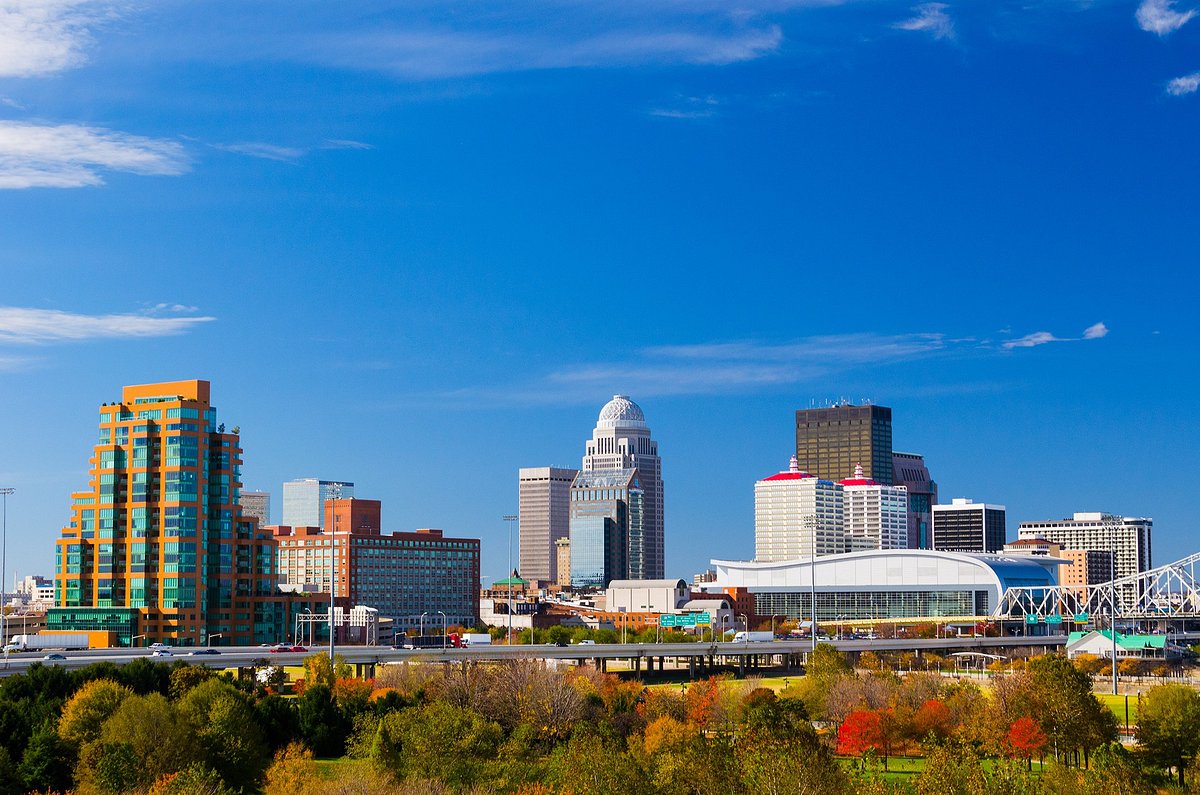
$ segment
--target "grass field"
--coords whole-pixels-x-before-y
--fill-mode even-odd
[[[1126,722],[1126,695],[1097,694],[1097,698],[1103,703],[1116,715],[1119,725],[1124,726]],[[1138,696],[1130,694],[1128,698],[1128,721],[1130,726],[1136,725],[1137,720]]]

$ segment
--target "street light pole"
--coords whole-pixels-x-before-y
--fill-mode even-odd
[[[6,539],[7,533],[6,524],[7,497],[15,492],[15,488],[3,486],[0,490],[0,499],[3,503],[2,511],[2,519],[0,519],[0,643],[7,645],[8,638],[6,634],[4,612],[4,580],[6,568]]]
[[[810,629],[811,647],[814,652],[817,646],[817,618],[815,570],[817,523],[817,518],[815,514],[811,514],[805,517],[805,521],[810,531],[811,546],[810,571],[811,624]]]
[[[329,618],[329,659],[332,666],[334,661],[335,651],[335,626],[334,622],[335,604],[335,596],[337,577],[336,539],[337,527],[337,507],[336,503],[340,498],[343,484],[336,482],[329,485],[329,491],[333,504],[330,543],[331,571]]]
[[[1111,602],[1110,621],[1112,665],[1112,692],[1114,696],[1118,695],[1118,672],[1117,651],[1118,647],[1116,623],[1117,609],[1117,595],[1115,579],[1116,540],[1115,519],[1111,517],[1109,521],[1110,537],[1110,596]]]
[[[436,612],[442,616],[443,620],[443,650],[447,649],[447,636],[448,632],[447,617],[446,613],[440,610]]]
[[[513,593],[512,543],[512,523],[518,518],[516,515],[506,514],[502,518],[508,524],[508,599],[507,622],[507,644],[512,646],[512,627]],[[532,629],[532,618],[531,621],[531,641],[533,636]]]

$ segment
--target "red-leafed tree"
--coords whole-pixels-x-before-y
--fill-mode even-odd
[[[1031,768],[1033,756],[1042,754],[1047,744],[1047,737],[1036,720],[1029,717],[1020,717],[1012,723],[1007,734],[1006,741],[1011,753],[1015,757],[1026,759]]]
[[[860,710],[849,713],[838,729],[838,753],[849,756],[861,756],[870,751],[878,751],[884,746],[883,723],[879,712],[870,710]]]
[[[931,735],[939,742],[945,741],[953,729],[953,718],[949,708],[943,701],[936,699],[928,699],[918,708],[913,717],[912,724],[914,739],[922,741]]]

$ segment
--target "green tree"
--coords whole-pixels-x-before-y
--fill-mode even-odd
[[[294,700],[271,694],[260,699],[254,703],[255,721],[262,731],[265,742],[274,752],[284,747],[299,737],[299,722]]]
[[[129,743],[139,760],[138,771],[138,784],[151,785],[165,774],[177,772],[196,760],[196,746],[192,727],[180,719],[172,704],[159,692],[143,696],[134,695],[125,699],[114,713],[102,725],[99,741],[110,743]],[[93,780],[95,771],[81,762],[79,776],[81,780]]]
[[[852,673],[853,667],[845,657],[832,644],[820,643],[809,653],[806,668],[806,675],[815,679],[823,681],[829,681],[845,674]]]
[[[297,700],[298,721],[301,737],[312,749],[317,756],[328,757],[341,756],[344,751],[345,740],[350,728],[333,699],[331,689],[323,683],[311,686],[306,686],[304,692]]]
[[[53,723],[47,721],[34,731],[26,747],[18,772],[26,791],[65,791],[70,789],[73,760],[70,748],[59,736]]]
[[[230,786],[236,788],[251,788],[269,762],[268,751],[261,729],[254,719],[254,712],[245,695],[229,684],[219,679],[210,679],[192,688],[178,703],[177,708],[180,715],[193,730],[200,758]]]
[[[133,694],[129,688],[107,679],[98,679],[85,683],[64,705],[58,724],[58,734],[65,740],[81,745],[99,737],[102,724],[116,711],[124,700]]]
[[[443,702],[434,702],[420,707],[391,713],[384,717],[377,738],[378,745],[372,747],[372,755],[378,763],[389,758],[394,759],[399,769],[394,771],[400,776],[440,780],[456,789],[476,784],[487,762],[495,758],[503,735],[500,725],[487,720],[471,709],[452,706]]]
[[[90,743],[82,750],[80,764],[91,769],[92,773],[89,779],[100,791],[107,793],[124,793],[135,789],[139,783],[138,758],[133,748],[128,742],[105,742],[99,741]]]
[[[148,795],[234,795],[237,791],[227,786],[217,771],[202,764],[196,763],[175,774],[168,775],[159,780],[150,791]]]
[[[170,672],[169,679],[169,694],[172,699],[178,699],[182,697],[190,690],[200,684],[212,678],[214,674],[212,670],[202,666],[186,665],[180,665]]]
[[[1185,769],[1200,749],[1200,695],[1190,687],[1180,684],[1167,684],[1154,687],[1139,699],[1138,718],[1138,741],[1144,758],[1157,766],[1176,770],[1180,788],[1185,785]]]

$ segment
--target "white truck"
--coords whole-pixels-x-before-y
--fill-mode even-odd
[[[737,643],[742,642],[753,642],[772,641],[774,638],[772,631],[737,631],[733,638],[733,642]]]
[[[486,633],[465,633],[462,637],[463,645],[467,647],[485,645],[491,645],[491,636]]]
[[[89,635],[85,633],[64,633],[62,634],[18,634],[11,637],[10,642],[2,649],[6,653],[54,649],[71,650],[89,648]]]

